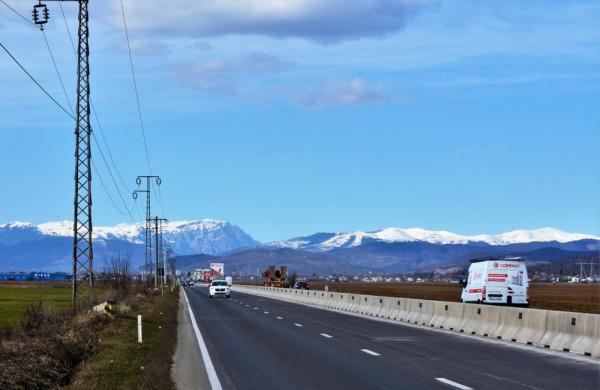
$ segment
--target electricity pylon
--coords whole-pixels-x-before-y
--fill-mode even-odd
[[[50,16],[45,2],[54,1],[77,1],[79,6],[78,21],[79,21],[78,36],[77,95],[76,120],[75,137],[75,184],[74,205],[72,299],[73,309],[76,309],[79,288],[88,288],[90,304],[93,300],[94,277],[93,262],[92,235],[92,206],[91,143],[90,108],[90,86],[89,77],[90,73],[89,58],[89,25],[88,0],[39,0],[33,9],[33,21],[43,29]]]
[[[145,254],[144,281],[148,281],[152,273],[151,262],[152,264],[151,234],[152,228],[151,205],[151,180],[155,179],[157,185],[161,185],[161,178],[158,176],[151,176],[144,175],[136,177],[136,183],[139,187],[142,183],[142,179],[146,179],[146,189],[138,189],[133,191],[133,198],[137,199],[138,193],[146,193],[146,217],[145,240],[146,243]]]

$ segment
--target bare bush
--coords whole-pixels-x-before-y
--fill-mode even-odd
[[[127,255],[123,255],[119,253],[115,253],[110,258],[106,258],[104,262],[104,268],[103,277],[109,281],[111,287],[120,291],[128,291],[132,277],[131,272],[131,258]]]

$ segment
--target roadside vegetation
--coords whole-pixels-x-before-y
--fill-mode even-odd
[[[175,389],[171,376],[172,359],[176,345],[178,289],[172,292],[169,288],[162,297],[159,292],[149,296],[138,296],[133,307],[117,316],[106,326],[97,333],[98,341],[95,354],[77,368],[68,389]],[[143,344],[137,343],[137,314],[141,314],[143,322]]]
[[[178,290],[166,286],[163,292],[131,278],[128,259],[118,256],[107,263],[103,272],[98,275],[94,296],[97,303],[112,301],[116,303],[110,312],[94,311],[86,304],[74,314],[71,307],[71,290],[68,283],[9,283],[0,285],[0,315],[3,319],[0,334],[0,389],[43,389],[65,387],[71,389],[111,389],[115,388],[166,389],[174,388],[170,374],[173,354],[176,342]],[[143,315],[143,344],[137,342],[137,314]]]

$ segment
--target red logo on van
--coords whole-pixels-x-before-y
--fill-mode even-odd
[[[499,268],[499,263],[496,262],[493,264],[494,268]]]

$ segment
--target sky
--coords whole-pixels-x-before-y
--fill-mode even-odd
[[[142,219],[144,204],[131,198],[136,176],[152,172],[163,177],[159,195],[153,198],[153,213],[174,220],[217,219],[231,221],[262,242],[315,233],[378,229],[391,226],[446,230],[461,234],[497,233],[515,229],[551,226],[571,232],[600,235],[600,6],[597,1],[519,0],[462,1],[458,0],[188,0],[123,0],[144,128],[142,134],[119,0],[90,1],[91,95],[99,120],[91,123],[108,164],[93,145],[93,224],[104,226]],[[0,50],[0,223],[17,220],[37,223],[73,218],[74,121],[45,96],[5,53]],[[45,32],[66,91],[65,96],[41,32],[0,3],[0,40],[65,109],[74,102],[76,87],[76,61],[58,2],[48,2],[51,17]],[[71,33],[77,32],[76,4],[62,4]],[[28,18],[35,1],[2,0]],[[146,137],[150,167],[147,162],[143,133]]]

